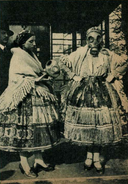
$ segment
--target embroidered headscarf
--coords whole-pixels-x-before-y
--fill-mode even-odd
[[[22,48],[22,46],[30,37],[34,36],[34,33],[32,32],[26,31],[28,30],[24,30],[18,34],[16,38],[15,42],[17,46]]]
[[[87,30],[86,35],[87,36],[92,32],[98,32],[96,33],[102,34],[102,32],[99,28],[95,26],[96,27],[92,27]]]

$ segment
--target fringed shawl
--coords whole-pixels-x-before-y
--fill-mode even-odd
[[[42,84],[42,87],[35,85],[35,79],[37,79],[42,72],[43,75],[43,69],[40,62],[34,54],[33,52],[33,57],[25,51],[20,48],[14,48],[11,50],[13,54],[10,64],[9,75],[9,79],[8,86],[1,96],[0,97],[0,111],[2,112],[10,110],[15,109],[20,102],[25,98],[28,93],[31,93],[31,90],[35,88],[35,90],[39,96],[44,96],[49,98],[53,100],[55,100],[53,95],[51,94],[50,94],[49,90],[46,86]]]

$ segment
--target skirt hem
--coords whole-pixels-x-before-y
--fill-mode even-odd
[[[122,139],[118,140],[119,141],[115,141],[108,143],[100,143],[100,144],[92,142],[81,141],[77,141],[66,138],[64,139],[68,140],[65,142],[68,142],[72,144],[72,145],[85,146],[93,146],[91,145],[98,146],[102,146],[103,147],[111,145],[116,145],[120,143],[121,143]]]
[[[8,147],[4,146],[0,146],[0,150],[2,151],[6,151],[9,152],[7,151],[12,152],[30,152],[39,151],[43,150],[41,151],[46,150],[52,148],[54,146],[56,146],[60,143],[58,142],[57,142],[52,145],[43,146],[30,148],[21,148],[15,147],[9,146],[11,147],[7,146]]]

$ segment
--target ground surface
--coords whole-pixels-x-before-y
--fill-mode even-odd
[[[43,156],[46,162],[56,165],[55,170],[51,172],[47,172],[43,171],[39,172],[37,178],[32,180],[27,178],[20,172],[19,167],[19,158],[18,153],[11,153],[0,151],[0,183],[17,184],[25,183],[28,184],[86,184],[128,184],[128,145],[124,144],[114,147],[107,147],[101,152],[104,156],[105,160],[104,159],[105,167],[105,173],[102,175],[98,174],[94,168],[90,171],[84,171],[83,166],[84,160],[86,156],[86,150],[84,147],[73,145],[68,144],[70,143],[63,143],[52,149],[52,151],[48,150],[43,153]],[[34,156],[30,155],[29,160],[30,164],[33,165],[33,157]]]

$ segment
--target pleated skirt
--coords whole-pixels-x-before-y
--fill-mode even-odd
[[[44,150],[50,148],[58,142],[58,134],[59,136],[58,127],[58,122],[57,103],[54,101],[50,100],[50,98],[39,97],[38,95],[32,95],[28,94],[26,98],[18,105],[18,107],[10,112],[2,113],[0,113],[0,149],[6,151],[33,151]]]
[[[67,91],[67,103],[68,103],[66,112],[64,134],[65,138],[70,140],[78,144],[91,145],[102,145],[102,146],[110,144],[115,144],[121,141],[123,134],[123,127],[127,126],[127,123],[123,125],[122,120],[121,114],[122,110],[121,103],[118,95],[114,88],[111,84],[107,82],[101,77],[91,77],[81,83],[75,82],[70,82],[69,87],[70,85],[69,91]]]

